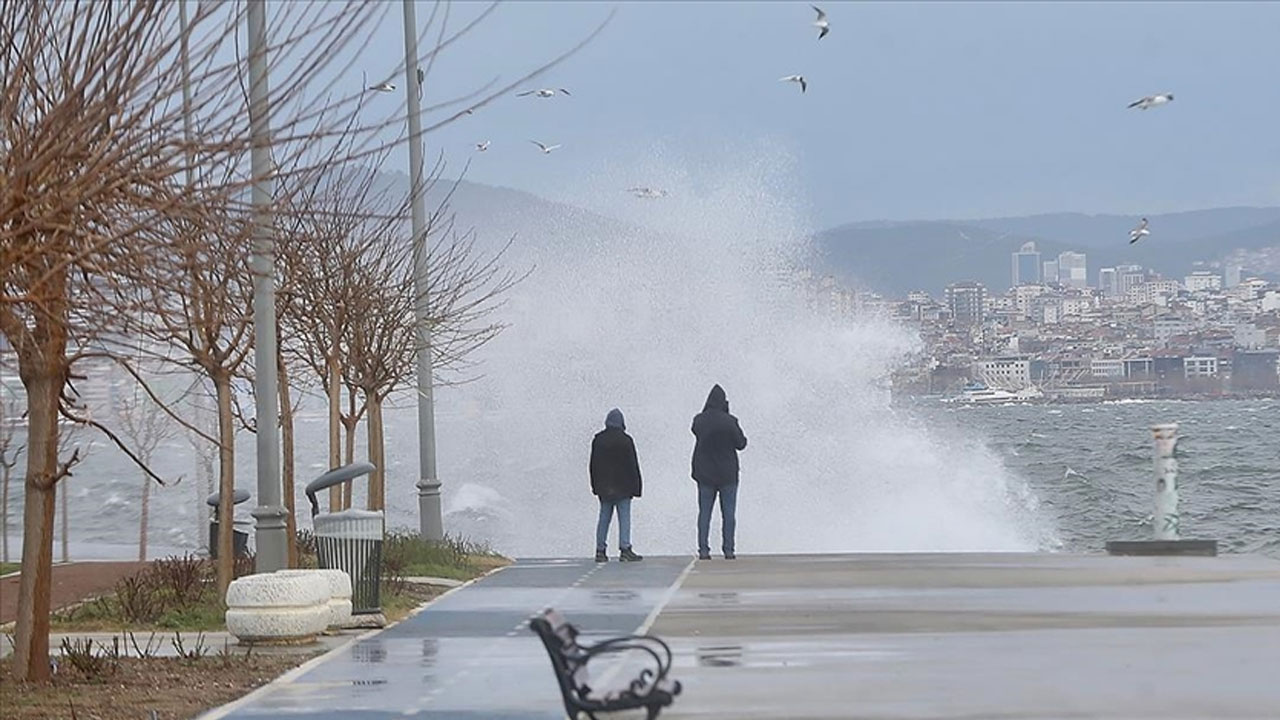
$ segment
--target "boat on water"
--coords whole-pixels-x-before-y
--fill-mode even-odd
[[[963,387],[960,395],[945,400],[944,402],[962,404],[985,405],[1006,404],[1028,402],[1043,399],[1043,394],[1036,386],[1031,386],[1014,391],[997,388],[991,388],[982,383],[971,383]]]

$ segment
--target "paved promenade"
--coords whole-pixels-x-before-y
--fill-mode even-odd
[[[541,645],[525,626],[529,615],[554,605],[590,634],[600,637],[646,629],[670,641],[676,656],[674,673],[686,690],[663,718],[1205,718],[1273,718],[1280,715],[1280,561],[1251,557],[1189,558],[1124,558],[1009,554],[955,555],[844,555],[743,557],[734,562],[664,558],[628,565],[559,560],[525,560],[453,593],[383,633],[357,641],[210,718],[480,718],[503,720],[563,717],[553,676]]]

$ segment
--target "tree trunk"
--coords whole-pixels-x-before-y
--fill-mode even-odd
[[[56,482],[58,475],[58,405],[64,377],[62,354],[60,349],[55,357],[24,358],[30,363],[40,363],[44,366],[22,374],[28,400],[28,457],[26,470],[23,527],[22,572],[20,576],[15,646],[14,672],[18,680],[45,681],[50,677],[49,643],[53,541],[56,507]]]
[[[358,418],[356,414],[356,389],[348,387],[349,415],[342,420],[345,430],[345,460],[346,464],[354,463],[354,456],[355,434],[358,427]],[[348,509],[352,507],[353,481],[349,480],[343,484],[343,508]]]
[[[217,578],[219,597],[225,597],[226,591],[233,578],[234,567],[233,524],[235,479],[234,472],[234,435],[230,376],[224,371],[213,372],[218,409],[219,469],[218,541]]]
[[[145,473],[142,477],[143,484],[142,491],[140,517],[140,527],[138,557],[139,561],[145,561],[147,558],[147,545],[149,506],[149,500],[151,480]],[[149,466],[151,460],[148,458],[146,462]]]
[[[341,466],[341,369],[336,357],[328,359],[328,378],[326,392],[329,402],[329,460],[330,470]],[[329,491],[329,512],[335,512],[341,509],[342,501],[342,490],[340,486],[332,486]]]
[[[370,473],[367,506],[369,510],[385,510],[385,458],[384,437],[380,397],[375,393],[366,393],[368,417],[368,450],[369,460],[376,468]]]
[[[9,508],[9,492],[12,469],[10,462],[10,452],[13,442],[13,430],[0,428],[0,432],[5,432],[4,441],[0,443],[0,450],[4,450],[0,457],[0,480],[2,484],[0,491],[0,542],[3,546],[0,550],[0,562],[9,563],[10,557],[8,536],[9,526],[8,520]],[[7,422],[5,415],[7,404],[4,400],[0,398],[0,426]]]
[[[290,394],[288,369],[281,352],[277,353],[282,449],[282,490],[284,505],[286,509],[286,522],[288,539],[287,552],[287,561],[290,568],[298,568],[297,545],[297,524],[295,504],[294,431],[292,408],[290,401]]]
[[[60,491],[55,487],[55,494],[60,496],[61,503],[61,535],[60,539],[61,553],[61,563],[69,563],[68,517],[68,489],[64,480]]]
[[[10,557],[8,536],[9,492],[12,470],[6,463],[0,469],[0,473],[3,473],[2,480],[3,484],[0,493],[0,507],[3,513],[0,517],[0,541],[3,545],[1,562],[10,563]]]

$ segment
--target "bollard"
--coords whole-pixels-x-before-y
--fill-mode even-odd
[[[1179,525],[1177,475],[1178,466],[1175,451],[1178,440],[1177,431],[1179,425],[1175,423],[1152,426],[1154,442],[1154,470],[1156,478],[1154,509],[1152,525],[1155,540],[1172,541],[1179,539]]]
[[[1156,478],[1151,540],[1126,540],[1108,541],[1105,548],[1110,555],[1163,556],[1217,556],[1217,542],[1213,540],[1180,540],[1181,523],[1178,506],[1179,498],[1177,481],[1178,465],[1175,453],[1179,440],[1177,423],[1150,426],[1153,436],[1153,467]]]

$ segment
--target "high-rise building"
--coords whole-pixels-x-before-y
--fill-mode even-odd
[[[1116,268],[1117,276],[1116,294],[1120,296],[1125,296],[1133,288],[1147,281],[1147,275],[1145,270],[1139,265],[1123,265]]]
[[[1098,286],[1105,296],[1112,297],[1118,295],[1118,277],[1116,268],[1110,267],[1099,269],[1099,282]]]
[[[1034,242],[1027,242],[1022,245],[1020,250],[1012,254],[1012,286],[1041,284],[1042,279],[1041,253],[1037,250]]]
[[[984,318],[987,295],[987,290],[982,283],[970,281],[951,284],[946,289],[946,303],[951,313],[954,323],[958,326],[969,326],[980,324]]]
[[[1068,251],[1059,254],[1057,262],[1058,267],[1059,281],[1062,285],[1068,287],[1083,288],[1088,287],[1086,254]]]
[[[1049,284],[1057,284],[1059,281],[1059,264],[1057,260],[1049,260],[1042,263],[1042,278],[1044,283]]]

